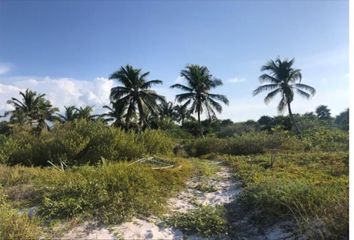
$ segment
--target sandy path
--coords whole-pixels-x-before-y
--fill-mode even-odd
[[[186,212],[191,209],[195,208],[199,205],[208,205],[215,206],[230,203],[241,191],[241,183],[236,181],[232,178],[232,174],[229,168],[223,165],[219,162],[210,161],[210,164],[218,165],[218,170],[214,176],[210,177],[196,176],[187,182],[187,186],[185,190],[181,192],[174,198],[168,199],[168,207],[170,211],[166,215],[176,212]],[[164,226],[159,218],[152,217],[148,219],[133,219],[132,221],[108,228],[93,228],[87,223],[72,230],[63,237],[65,239],[176,239],[180,240],[184,239],[184,235],[180,230],[173,228]],[[213,191],[209,192],[208,191],[204,192],[198,189],[198,187],[202,182],[204,186],[211,186]],[[191,236],[187,239],[202,240],[203,238],[196,236]]]
[[[208,205],[212,206],[229,204],[242,192],[241,182],[234,179],[232,172],[227,166],[223,166],[221,162],[209,161],[209,164],[216,164],[218,169],[215,175],[210,177],[200,176],[194,176],[187,183],[186,189],[173,198],[169,199],[167,203],[169,211],[166,216],[179,212],[184,213],[199,206],[204,206]],[[115,239],[151,239],[182,240],[186,239],[193,240],[205,240],[207,239],[199,236],[185,236],[180,230],[164,225],[162,220],[156,217],[151,217],[147,219],[141,219],[135,218],[130,221],[119,225],[107,227],[98,227],[91,223],[86,223],[73,229],[64,236],[63,239]],[[287,223],[285,222],[271,227],[267,229],[259,229],[248,221],[247,217],[233,223],[233,225],[239,232],[240,239],[265,240],[283,240],[304,239],[296,237],[289,232],[285,231]],[[200,184],[212,188],[201,189]]]

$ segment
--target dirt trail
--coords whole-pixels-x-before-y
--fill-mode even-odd
[[[169,211],[165,214],[168,216],[174,213],[179,212],[185,213],[202,205],[205,206],[227,205],[235,200],[242,190],[242,183],[234,179],[231,169],[220,162],[212,161],[208,161],[208,164],[212,164],[217,168],[217,172],[213,175],[208,177],[204,176],[194,176],[187,182],[185,190],[181,192],[175,197],[168,200],[168,207]],[[166,226],[161,219],[155,217],[151,217],[147,219],[141,219],[135,218],[130,221],[119,225],[99,228],[89,223],[86,223],[73,229],[62,238],[65,239],[155,239],[166,239],[181,240],[185,239],[196,240],[204,240],[205,238],[198,236],[186,236],[178,229]],[[248,219],[243,219],[232,224],[240,231],[240,237],[247,237],[241,239],[269,240],[294,239],[290,234],[284,233],[283,228],[277,226],[261,231],[256,227],[249,223]]]
[[[187,182],[187,186],[185,190],[181,192],[174,198],[168,200],[168,211],[167,215],[177,212],[186,212],[191,209],[195,208],[199,205],[209,205],[213,206],[230,203],[241,191],[241,183],[236,181],[232,178],[232,174],[229,168],[221,164],[221,162],[210,161],[209,163],[216,165],[217,169],[218,169],[215,175],[210,177],[196,176]],[[161,220],[155,217],[151,217],[147,219],[139,219],[135,218],[131,221],[116,226],[112,226],[108,228],[95,228],[91,223],[86,223],[73,229],[62,238],[65,239],[177,239],[184,239],[184,235],[180,230],[173,228],[164,226]],[[203,239],[203,238],[196,236],[191,236],[187,239]],[[201,184],[206,187],[211,189],[204,191],[200,188]]]

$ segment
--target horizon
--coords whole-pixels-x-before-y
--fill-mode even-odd
[[[297,1],[293,2],[261,1],[246,2],[242,1],[201,2],[197,1],[170,2],[149,1],[86,2],[82,1],[68,2],[43,2],[32,1],[20,2],[0,1],[0,8],[0,76],[0,114],[9,109],[6,100],[18,96],[18,92],[27,88],[45,94],[53,104],[63,110],[63,106],[74,105],[79,106],[94,105],[97,113],[102,111],[102,106],[109,103],[108,97],[110,88],[118,84],[106,78],[123,65],[130,64],[150,73],[148,80],[157,79],[163,80],[165,84],[152,88],[172,102],[179,91],[168,88],[174,83],[181,82],[180,71],[188,64],[198,64],[207,66],[212,75],[223,80],[224,84],[212,92],[224,94],[231,100],[229,106],[224,106],[223,113],[216,116],[220,119],[230,119],[234,122],[259,119],[263,115],[274,116],[279,115],[276,108],[279,98],[266,105],[263,100],[265,95],[252,96],[252,91],[259,85],[258,76],[262,74],[259,68],[269,60],[278,57],[291,59],[296,58],[294,67],[302,70],[303,82],[316,88],[317,94],[309,100],[296,96],[292,104],[294,113],[313,112],[318,105],[328,105],[333,117],[349,107],[349,67],[348,58],[349,46],[348,1],[338,1]]]

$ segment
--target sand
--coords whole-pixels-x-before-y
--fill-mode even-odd
[[[212,177],[207,178],[198,176],[194,177],[188,182],[185,190],[181,192],[175,197],[168,200],[168,206],[169,210],[167,216],[176,212],[182,212],[184,213],[201,205],[206,206],[206,205],[213,206],[227,204],[235,200],[242,190],[242,183],[233,178],[231,170],[227,167],[219,163],[221,162],[210,161],[210,164],[215,164],[219,165],[218,172]],[[135,218],[131,221],[118,225],[107,227],[95,227],[94,224],[86,223],[73,229],[64,236],[63,239],[139,239],[170,239],[181,240],[185,239],[196,240],[205,240],[207,239],[199,236],[184,236],[181,230],[163,225],[162,221],[156,217],[151,217],[147,219],[141,219]],[[252,229],[251,239],[264,240],[293,239],[295,238],[285,232],[278,225],[268,229],[261,235],[255,226],[249,225],[249,228]],[[213,192],[203,192],[197,189],[197,186],[202,183],[208,186],[212,186]]]

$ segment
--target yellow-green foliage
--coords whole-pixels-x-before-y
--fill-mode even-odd
[[[228,224],[225,217],[225,209],[221,206],[211,207],[213,206],[204,206],[192,210],[186,213],[177,213],[167,219],[166,222],[170,225],[177,228],[182,230],[186,234],[198,234],[205,237],[217,236],[218,235],[227,234],[228,230]]]
[[[304,149],[304,144],[293,136],[289,136],[286,132],[282,132],[270,134],[268,134],[265,132],[252,132],[241,135],[228,138],[220,138],[210,137],[198,139],[187,144],[186,144],[185,148],[188,154],[192,156],[200,156],[211,153],[227,154],[236,155],[240,155],[257,154],[267,152],[267,151],[276,149],[279,150],[289,150],[293,151],[300,150]]]
[[[7,137],[2,136],[0,140],[0,161],[11,165],[18,164],[40,166],[49,166],[49,161],[57,165],[62,162],[69,166],[87,164],[98,164],[102,158],[109,159],[113,161],[120,160],[129,160],[152,154],[167,154],[172,152],[174,142],[165,133],[155,130],[148,130],[142,133],[126,132],[120,129],[106,126],[101,122],[86,121],[82,120],[56,125],[52,131],[48,132],[44,132],[39,136],[34,136],[32,132],[24,130],[16,131],[11,135]]]
[[[26,214],[20,213],[14,209],[12,209],[10,205],[6,202],[6,197],[0,188],[0,239],[7,239],[11,240],[24,239],[37,239],[41,236],[42,232],[38,224],[38,220],[34,218],[30,219]]]
[[[155,130],[147,130],[137,135],[139,136],[137,141],[138,143],[143,145],[146,153],[151,154],[169,154],[175,143],[174,142],[167,134],[161,131]]]
[[[243,180],[245,187],[240,200],[245,209],[257,209],[257,216],[254,218],[261,222],[268,222],[291,217],[298,223],[301,229],[316,238],[322,236],[336,238],[345,237],[348,233],[348,203],[348,153],[344,152],[331,153],[317,152],[306,153],[278,154],[272,156],[271,154],[247,156],[224,156],[222,158],[227,160],[234,169],[238,176]],[[317,229],[314,228],[319,225],[325,226]]]
[[[191,173],[191,165],[187,162],[183,160],[176,160],[178,164],[182,164],[181,168],[176,169],[154,170],[147,166],[140,164],[136,164],[130,165],[125,162],[110,164],[105,164],[101,166],[83,166],[64,171],[53,169],[48,169],[21,167],[13,167],[1,166],[0,171],[3,175],[0,176],[0,182],[4,187],[5,191],[9,191],[14,186],[18,187],[31,185],[31,190],[37,197],[29,200],[26,193],[22,199],[11,199],[39,206],[39,215],[48,219],[65,219],[73,217],[90,217],[106,223],[119,223],[130,217],[140,215],[159,214],[164,208],[166,199],[183,186],[186,178]]]
[[[306,141],[312,149],[314,149],[331,152],[332,151],[348,151],[349,149],[349,132],[338,129],[331,129],[322,127],[315,130],[309,130],[304,133],[304,141]]]

